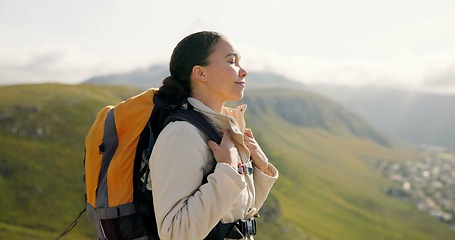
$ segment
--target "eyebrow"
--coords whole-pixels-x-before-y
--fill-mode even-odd
[[[234,52],[232,52],[228,54],[224,57],[226,58],[232,56],[233,56],[240,59],[241,57],[238,53]]]

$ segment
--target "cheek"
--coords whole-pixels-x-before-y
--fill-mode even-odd
[[[222,76],[226,74],[226,69],[222,66],[217,66],[219,65],[211,67],[208,71],[206,75],[213,79],[219,79],[221,75]]]
[[[235,68],[234,68],[229,65],[227,66],[220,66],[212,68],[208,74],[212,80],[212,84],[216,86],[220,89],[224,89],[228,88],[228,85],[233,83],[236,79],[238,75],[238,73]]]
[[[236,75],[237,73],[237,71],[235,67],[232,66],[234,65],[229,64],[225,64],[227,65],[222,65],[217,68],[217,71],[221,74],[223,74],[227,76]]]

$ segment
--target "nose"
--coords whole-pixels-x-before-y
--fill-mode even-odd
[[[248,75],[248,71],[242,67],[240,67],[239,76],[243,78],[244,78]]]

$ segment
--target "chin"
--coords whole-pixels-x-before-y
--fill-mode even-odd
[[[244,96],[244,92],[242,90],[242,92],[236,95],[232,101],[237,101],[241,100]]]
[[[226,97],[225,101],[237,101],[241,100],[244,96],[244,90],[242,89],[241,91],[237,90],[238,91],[232,91],[227,95],[224,96]]]

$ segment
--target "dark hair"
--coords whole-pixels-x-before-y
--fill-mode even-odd
[[[169,103],[179,105],[183,103],[191,94],[191,83],[190,79],[193,67],[197,65],[201,66],[205,66],[209,64],[208,59],[209,55],[213,52],[213,47],[222,37],[220,33],[209,31],[202,31],[189,35],[180,41],[174,49],[170,61],[169,66],[170,76],[169,76],[163,80],[163,84],[160,88],[158,94],[159,97]]]

